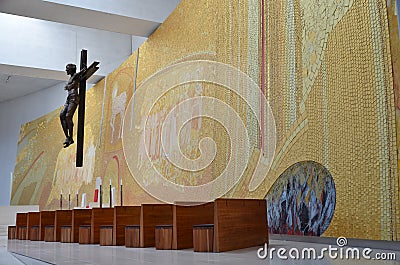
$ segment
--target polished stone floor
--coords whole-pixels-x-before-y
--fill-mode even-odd
[[[276,264],[305,264],[309,265],[318,264],[344,264],[348,265],[357,264],[400,264],[400,252],[386,250],[374,250],[370,253],[368,253],[370,257],[374,257],[378,253],[394,253],[397,259],[384,261],[380,260],[371,260],[351,258],[345,260],[345,254],[341,260],[340,256],[333,258],[326,252],[321,259],[316,260],[307,258],[305,259],[294,259],[289,257],[289,250],[294,257],[296,252],[291,249],[298,249],[300,254],[304,248],[314,248],[318,256],[322,248],[328,248],[328,245],[320,244],[288,241],[270,240],[270,248],[285,248],[287,260],[280,259],[275,252],[273,258],[260,259],[257,255],[257,247],[222,253],[195,253],[192,249],[175,251],[176,250],[156,250],[152,248],[101,247],[98,245],[86,245],[59,243],[31,241],[9,240],[6,247],[4,246],[0,247],[0,265],[4,264],[9,265],[20,264],[17,259],[7,253],[18,253],[20,258],[24,256],[35,258],[31,263],[23,260],[24,264],[42,264],[39,260],[47,262],[47,264],[56,264],[63,265],[80,264],[84,265],[141,264],[145,265],[154,264],[177,265],[185,265],[194,264],[198,265],[215,264],[227,265]],[[359,248],[361,254],[363,249]],[[285,252],[281,255],[285,256]]]
[[[0,265],[20,265],[24,263],[22,263],[7,251],[7,237],[6,235],[2,235],[1,237],[0,235]]]

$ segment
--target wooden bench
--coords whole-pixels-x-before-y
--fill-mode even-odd
[[[213,252],[214,234],[214,224],[201,224],[197,225],[193,225],[193,250],[196,252]]]
[[[139,206],[115,206],[114,209],[113,232],[113,246],[120,246],[125,245],[126,241],[126,226],[130,226],[134,225],[138,227],[140,223],[140,219],[141,207]],[[139,235],[139,231],[137,234]],[[128,231],[131,232],[133,231]]]
[[[39,236],[40,216],[40,212],[28,212],[27,219],[27,229],[28,239],[33,241],[37,241],[40,239]],[[33,230],[35,231],[30,231]]]
[[[69,229],[65,229],[64,231],[64,240],[66,240],[65,238],[69,238],[69,241],[64,241],[64,243],[69,242],[71,241],[72,235],[67,236],[66,234],[69,230],[70,234],[72,230],[72,210],[56,210],[55,215],[55,219],[54,226],[55,228],[54,233],[54,237],[56,242],[62,242],[61,239],[61,228],[64,226],[69,226]]]
[[[16,226],[8,226],[8,240],[18,239],[17,238],[17,231]]]
[[[114,209],[112,208],[94,208],[92,209],[91,222],[91,244],[99,244],[100,242],[100,226],[112,226],[114,219]]]
[[[54,227],[55,215],[55,211],[41,211],[40,214],[40,224],[39,226],[40,232],[39,231],[40,236],[40,240],[43,241],[53,242],[54,240]],[[45,237],[46,234],[46,239]]]
[[[47,242],[55,242],[55,240],[54,236],[55,230],[54,225],[47,225],[45,226],[44,241]]]
[[[28,239],[27,238],[27,234],[26,236],[27,230],[27,219],[28,213],[17,213],[16,216],[16,225],[17,239],[22,240]]]
[[[36,226],[31,226],[29,230],[29,240],[34,241],[39,241],[40,226],[38,225]]]
[[[140,247],[155,247],[155,226],[160,225],[171,225],[173,221],[172,215],[172,205],[166,204],[142,204],[141,208],[140,225]]]
[[[159,225],[155,226],[155,248],[158,250],[170,250],[173,248],[172,247],[173,225]]]
[[[72,225],[65,225],[60,227],[60,242],[63,243],[72,243]]]
[[[90,209],[74,209],[72,213],[72,242],[75,243],[79,243],[79,229],[81,225],[91,225],[91,220],[92,210]]]
[[[112,246],[113,244],[113,226],[105,225],[107,226],[100,226],[100,246]]]
[[[266,215],[266,199],[217,199],[214,203],[214,252],[219,252],[228,251],[263,245],[268,242],[268,227]]]
[[[129,248],[136,248],[140,247],[140,225],[128,225],[130,226],[125,226],[125,246]]]
[[[80,225],[79,230],[79,244],[89,244],[91,243],[90,239],[91,231],[91,225]]]
[[[19,233],[18,231],[19,238],[17,239],[24,240],[28,240],[27,227],[28,226],[19,226]]]
[[[214,221],[214,203],[213,202],[209,203],[191,206],[173,205],[173,240],[172,249],[180,249],[193,248],[193,225],[213,223]]]

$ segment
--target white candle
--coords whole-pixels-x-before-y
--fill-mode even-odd
[[[120,180],[120,184],[122,187],[122,177]]]
[[[60,191],[61,196],[63,193],[62,192],[62,188]]]
[[[112,180],[110,178],[110,186],[112,186]]]
[[[115,189],[114,186],[111,190],[111,199],[110,197],[111,203],[111,208],[114,204],[115,206]]]
[[[69,188],[69,193],[68,193],[70,196],[70,190]]]
[[[81,204],[81,208],[85,208],[86,206],[86,193],[83,193],[82,195]]]

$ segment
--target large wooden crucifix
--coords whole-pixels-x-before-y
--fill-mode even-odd
[[[80,101],[78,111],[78,117],[77,140],[77,144],[76,163],[76,167],[83,167],[83,156],[84,134],[84,130],[85,108],[86,86],[87,79],[93,75],[93,74],[100,68],[96,66],[100,63],[98,62],[94,62],[87,68],[87,50],[82,49],[81,52],[80,71],[85,70],[80,80],[79,89],[79,95]]]
[[[72,64],[68,64],[66,67],[67,74],[71,76],[64,89],[68,91],[68,96],[60,115],[61,122],[66,139],[64,143],[64,148],[65,148],[74,143],[73,138],[73,124],[72,119],[76,109],[79,105],[78,112],[77,146],[76,161],[76,167],[83,167],[83,156],[84,134],[85,105],[86,89],[86,85],[87,79],[93,75],[99,68],[97,66],[100,62],[94,62],[87,68],[87,50],[82,50],[81,53],[80,68],[80,72],[76,73],[76,65]],[[79,94],[78,91],[78,86],[79,88]]]

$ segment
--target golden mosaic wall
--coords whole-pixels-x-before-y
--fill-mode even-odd
[[[298,161],[312,160],[320,163],[328,168],[335,180],[337,195],[335,215],[331,224],[324,236],[337,236],[342,235],[347,237],[392,240],[398,240],[398,227],[399,223],[398,208],[398,182],[396,144],[392,82],[388,33],[385,1],[301,1],[272,1],[268,2],[268,22],[270,33],[268,57],[272,108],[276,111],[279,145],[269,177],[264,183],[265,193],[271,186],[276,176],[281,174],[288,167]],[[285,21],[294,17],[294,22]],[[302,23],[302,27],[298,28],[298,23]]]
[[[195,94],[219,98],[234,108],[249,129],[250,148],[243,154],[234,149],[240,138],[230,139],[224,129],[214,121],[204,118],[187,133],[188,141],[184,146],[185,155],[195,159],[199,154],[198,141],[207,135],[215,140],[218,150],[215,160],[209,167],[200,172],[174,171],[158,152],[158,146],[153,147],[152,156],[158,169],[170,180],[178,184],[197,185],[214,179],[223,171],[231,154],[250,158],[244,177],[224,196],[244,198],[264,198],[275,181],[287,168],[299,161],[312,160],[324,165],[331,173],[335,182],[337,194],[335,214],[331,224],[324,236],[392,240],[399,240],[399,207],[397,153],[393,86],[387,13],[386,0],[291,0],[287,1],[273,0],[202,0],[196,1],[182,0],[176,10],[132,56],[104,80],[88,91],[86,115],[84,168],[74,168],[75,145],[67,149],[62,148],[62,131],[59,125],[58,110],[22,126],[12,194],[11,204],[40,204],[42,209],[57,209],[60,191],[86,193],[91,202],[96,177],[102,177],[103,183],[124,181],[124,204],[137,204],[156,201],[139,186],[132,176],[125,159],[121,132],[126,109],[134,92],[145,80],[156,72],[175,63],[198,59],[217,61],[231,65],[248,74],[265,93],[274,113],[277,131],[277,146],[271,169],[257,188],[251,192],[249,186],[258,156],[268,150],[268,134],[261,123],[262,131],[257,130],[256,118],[241,98],[218,85],[207,83],[179,86],[160,100],[151,113],[154,123],[176,104]],[[256,103],[258,112],[265,113],[265,103],[244,87],[247,101]],[[106,191],[104,201],[109,201]]]
[[[397,138],[397,147],[399,150],[400,146],[400,96],[400,44],[400,0],[391,0],[387,2],[388,16],[389,25],[390,41],[390,46],[392,63],[393,81],[394,97],[395,111]],[[398,161],[398,165],[400,165],[399,157],[397,157]],[[400,167],[397,168],[400,170]]]

